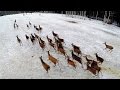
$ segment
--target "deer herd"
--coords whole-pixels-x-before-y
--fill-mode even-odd
[[[82,64],[81,65],[83,69],[83,67],[82,58],[82,53],[79,46],[76,45],[72,43],[71,45],[72,47],[70,51],[71,51],[71,58],[73,59],[70,59],[70,57],[65,50],[64,43],[65,45],[65,43],[64,39],[60,38],[58,34],[53,31],[50,33],[52,34],[54,38],[52,40],[47,34],[46,38],[48,42],[48,43],[50,46],[51,47],[56,51],[65,57],[67,64],[71,66],[76,69],[77,65],[76,63]],[[85,58],[86,62],[86,70],[90,71],[93,75],[99,75],[100,70],[101,72],[101,67],[99,65],[100,62],[102,64],[104,61],[104,59],[97,54],[99,53],[95,53],[96,60],[92,60],[88,58],[88,55],[83,56]],[[33,35],[32,33],[29,37],[26,33],[25,36],[27,40],[31,40],[31,41],[33,44],[34,46],[34,42],[37,41],[39,44],[40,48],[44,51],[46,47],[47,43],[46,45],[47,42],[44,41],[42,37],[41,37],[35,33]],[[47,51],[48,55],[48,60],[54,64],[55,66],[59,64],[60,61],[56,58],[58,57],[56,57],[49,53],[51,52],[49,50]],[[48,65],[43,59],[41,55],[39,58],[41,62],[43,67],[47,72],[47,74],[50,69],[50,65]],[[43,29],[39,24],[38,28],[36,25],[33,25],[34,29],[41,32]],[[104,48],[107,49],[108,49],[112,51],[113,49],[113,47],[109,45],[106,42],[104,43],[106,47]],[[16,38],[17,37],[18,44],[19,42],[21,46],[22,45],[22,41],[18,36],[17,34]],[[18,30],[18,24],[16,23],[16,19],[14,22],[14,29],[16,29],[17,28]],[[29,20],[29,24],[27,24],[27,28],[29,29],[32,25],[32,24]]]

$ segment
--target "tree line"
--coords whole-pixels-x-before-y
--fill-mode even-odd
[[[120,27],[120,11],[0,11],[0,16],[12,14],[25,13],[41,12],[44,13],[44,12],[47,13],[57,13],[69,15],[78,15],[87,17],[91,19],[95,19],[103,21],[106,23],[110,24],[114,24]]]

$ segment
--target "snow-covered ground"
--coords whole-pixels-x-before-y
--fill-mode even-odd
[[[29,14],[30,13],[23,15],[24,14],[9,15],[0,17],[0,78],[5,79],[11,78],[17,79],[15,78],[34,79],[86,79],[116,79],[120,78],[120,28],[116,26],[104,24],[103,22],[95,20],[89,20],[88,18],[75,16],[74,18],[64,15],[60,14],[40,13],[35,13]],[[51,38],[53,38],[51,31],[58,33],[60,37],[65,39],[65,41],[66,45],[64,45],[67,52],[67,54],[71,56],[71,52],[70,51],[72,48],[71,43],[73,43],[76,45],[80,46],[82,53],[89,55],[94,59],[96,59],[95,54],[96,52],[105,60],[102,65],[99,66],[102,68],[102,74],[101,76],[101,72],[99,76],[95,76],[90,72],[86,70],[85,69],[85,65],[83,70],[83,67],[82,69],[80,64],[76,62],[77,66],[76,71],[73,67],[69,66],[68,68],[67,60],[64,57],[64,56],[55,51],[55,50],[48,45],[46,37],[47,35]],[[33,46],[30,40],[26,40],[25,35],[25,34],[29,35],[32,33],[36,33],[40,36],[42,37],[42,38],[47,44],[45,51],[44,51],[40,48],[38,43],[37,43]],[[59,66],[54,67],[53,63],[52,63],[46,59],[48,59],[47,50],[50,50],[50,54],[51,54],[59,60],[60,64]],[[42,33],[38,33],[33,27],[33,25],[29,30],[26,26],[30,20],[31,24],[40,25],[43,29]],[[42,65],[39,58],[41,56],[43,56],[43,60],[51,67],[49,72],[48,75],[42,66]],[[105,47],[104,42],[106,42],[114,47],[113,51],[111,53],[107,50],[104,50]],[[15,18],[17,21],[18,26],[19,24],[19,29],[14,29],[13,25]],[[22,41],[24,46],[20,46],[18,42],[17,43],[16,34]],[[69,21],[73,21],[77,23],[72,23]],[[85,59],[82,56],[83,60]]]

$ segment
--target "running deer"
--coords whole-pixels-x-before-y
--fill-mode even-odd
[[[112,51],[113,50],[113,46],[111,46],[107,44],[106,43],[107,42],[103,43],[104,44],[105,44],[106,48],[104,49],[108,49],[107,48]]]
[[[38,40],[39,36],[38,35],[34,33],[35,36]]]
[[[14,24],[14,30],[17,26],[17,30],[19,26],[15,23]]]
[[[41,32],[42,28],[39,24],[39,29]]]
[[[14,30],[16,28],[16,24],[14,22]]]
[[[57,36],[57,39],[61,42],[66,43],[63,41],[65,40],[58,37],[60,36]]]
[[[72,43],[73,44],[71,44],[74,50],[74,53],[75,51],[78,55],[82,53],[81,52],[80,47],[77,46]]]
[[[16,22],[16,18],[14,22],[15,24]]]
[[[25,36],[28,41],[29,37],[29,36],[25,35]]]
[[[46,36],[49,43],[53,42],[51,41],[53,40],[49,38],[48,35]]]
[[[34,44],[35,38],[32,34],[31,34],[30,38],[32,43]]]
[[[67,60],[68,64],[74,67],[75,69],[76,67],[76,65],[74,61],[70,60],[70,58],[71,57],[67,56]]]
[[[34,25],[35,30],[37,26]]]
[[[99,56],[98,55],[96,52],[95,56],[96,54],[97,61],[98,61],[102,64],[104,60],[104,59]]]
[[[84,56],[88,64],[91,65],[93,61],[93,60],[88,59],[87,55],[85,56]]]
[[[57,48],[58,48],[59,44],[63,47],[61,42],[54,37]]]
[[[16,36],[17,38],[18,44],[19,42],[21,46],[22,45],[22,41],[19,39],[18,35]]]
[[[91,65],[91,67],[97,70],[98,73],[98,75],[101,70],[101,67],[99,67],[96,61],[93,61]]]
[[[98,71],[94,68],[90,67],[88,63],[87,64],[87,70],[88,70],[93,74],[96,76],[97,72]]]
[[[47,72],[47,74],[49,69],[50,71],[50,66],[46,63],[43,61],[42,57],[43,56],[39,57],[41,61],[42,65]]]
[[[63,44],[58,44],[57,48],[58,52],[62,53],[65,57],[66,59],[66,53],[62,45]]]
[[[46,36],[50,46],[54,48],[55,50],[55,45],[56,44],[52,43],[52,39],[51,39],[47,36]]]
[[[82,61],[82,59],[74,54],[72,49],[71,55],[72,53],[72,58],[77,61],[82,65],[82,69],[83,67],[81,59]]]
[[[27,28],[29,28],[29,26],[30,25],[26,24]]]
[[[44,41],[40,38],[41,43],[45,44],[45,41]]]
[[[31,33],[31,37],[35,40],[35,35],[34,37]]]
[[[56,37],[59,35],[53,32],[55,31],[52,31],[53,36]]]
[[[54,57],[51,55],[50,55],[49,51],[47,51],[48,53],[48,58],[53,64],[54,62],[55,67],[58,62],[58,60]]]
[[[39,40],[39,44],[43,51],[45,48],[45,44],[40,42]]]

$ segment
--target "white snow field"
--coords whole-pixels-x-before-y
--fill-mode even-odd
[[[62,14],[42,13],[28,13],[24,15],[22,14],[9,15],[0,17],[0,78],[3,79],[120,79],[120,28],[116,26],[112,25],[105,24],[101,21],[93,20],[89,20],[88,18],[77,16],[73,17],[73,18]],[[51,47],[48,44],[46,37],[47,35],[51,38],[53,39],[52,30],[56,33],[58,33],[61,38],[64,38],[66,44],[64,44],[66,52],[70,57],[72,59],[70,50],[72,49],[71,43],[72,44],[73,43],[78,46],[80,46],[83,55],[86,54],[91,56],[91,58],[96,60],[95,53],[97,53],[100,57],[104,58],[104,62],[100,65],[102,74],[100,72],[99,76],[94,76],[90,71],[86,70],[86,66],[84,64],[84,69],[80,66],[82,65],[77,62],[76,61],[77,67],[75,70],[72,66],[68,66],[67,61],[64,56],[57,52]],[[26,34],[30,36],[31,33],[35,33],[39,35],[46,43],[46,47],[44,51],[43,52],[38,43],[32,44],[30,40],[26,40],[25,35]],[[48,58],[47,51],[50,50],[50,54],[51,54],[59,60],[59,66],[54,67],[54,64],[49,61]],[[43,29],[41,33],[40,33],[35,30],[33,26],[28,29],[25,25],[29,23],[29,20],[34,26],[34,24],[38,26],[40,24]],[[48,75],[42,65],[40,60],[39,57],[42,56],[44,61],[48,64],[50,65],[50,69],[48,73]],[[113,51],[109,53],[109,50],[105,50],[105,45],[102,43],[106,42],[114,47]],[[17,42],[16,34],[22,40],[23,46],[19,46],[21,45]],[[15,30],[13,26],[15,18],[19,27],[20,28],[16,29]],[[85,64],[85,60],[83,56],[83,61]],[[75,23],[71,23],[71,21],[77,22]]]

